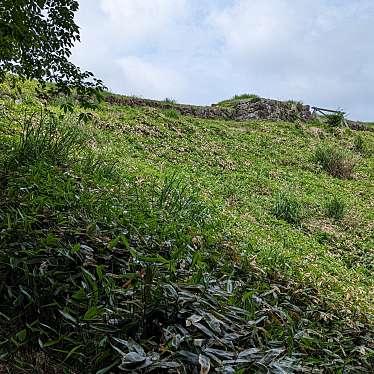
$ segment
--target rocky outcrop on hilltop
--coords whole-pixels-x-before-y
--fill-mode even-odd
[[[309,106],[294,102],[285,102],[274,100],[260,98],[257,100],[253,101],[241,101],[233,106],[233,120],[244,120],[259,119],[279,121],[279,120],[286,121],[290,121],[301,120],[306,121],[312,118],[312,114]]]
[[[285,102],[261,98],[254,100],[244,100],[234,103],[229,107],[222,107],[218,105],[206,106],[185,105],[146,99],[127,97],[108,96],[106,99],[107,102],[114,105],[139,106],[145,106],[162,109],[175,109],[183,115],[192,116],[203,118],[233,120],[239,121],[254,120],[293,121],[298,120],[306,121],[312,118],[312,114],[309,106],[294,102]]]

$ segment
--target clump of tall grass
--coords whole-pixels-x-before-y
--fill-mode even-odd
[[[58,117],[54,114],[49,112],[34,113],[28,117],[26,114],[21,123],[21,134],[13,149],[10,153],[7,162],[7,166],[11,168],[17,166],[42,161],[46,161],[58,165],[64,165],[72,155],[78,153],[81,149],[85,134],[83,127],[79,123],[79,119],[72,116]]]
[[[138,232],[145,232],[150,238],[158,237],[157,241],[167,240],[171,237],[174,237],[174,243],[185,240],[188,235],[187,231],[194,232],[199,231],[199,227],[209,227],[208,223],[211,219],[211,209],[200,202],[197,191],[191,185],[187,184],[176,175],[166,177],[160,184],[153,181],[144,182],[141,186],[135,184],[130,190],[128,194],[126,210],[131,212],[131,221],[125,225],[134,225],[138,228]]]
[[[109,159],[102,154],[97,154],[91,149],[87,149],[82,156],[77,164],[75,164],[75,169],[79,171],[79,173],[86,174],[90,174],[95,176],[95,179],[109,179],[119,181],[119,174],[118,170],[117,163]]]
[[[289,223],[294,224],[300,224],[303,216],[303,207],[301,203],[292,195],[285,192],[280,192],[277,197],[272,210],[274,215],[279,219],[282,219]]]
[[[323,170],[324,170],[331,175],[343,179],[347,179],[351,177],[355,166],[355,162],[351,155],[346,151],[335,146],[322,144],[317,147],[314,154],[314,161],[321,166]]]
[[[325,207],[326,213],[328,217],[332,218],[338,221],[342,219],[344,217],[346,210],[346,203],[335,196],[333,198],[327,201],[326,200]]]
[[[353,142],[354,150],[357,151],[358,153],[365,154],[367,151],[367,147],[365,142],[364,141],[362,136],[360,135],[356,135],[354,138],[354,144]]]
[[[174,119],[178,119],[180,116],[180,112],[178,110],[174,109],[166,109],[165,111],[164,109],[164,114],[168,117]]]

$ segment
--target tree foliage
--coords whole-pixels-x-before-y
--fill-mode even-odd
[[[54,82],[60,91],[68,93],[73,87],[77,89],[79,94],[86,94],[104,88],[102,82],[94,77],[92,73],[82,71],[69,60],[73,45],[80,40],[79,28],[74,20],[74,15],[80,6],[76,0],[1,0],[0,5],[0,80],[8,73],[13,73],[22,78],[30,79],[34,78],[44,82]]]

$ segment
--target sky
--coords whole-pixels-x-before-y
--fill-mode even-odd
[[[263,97],[285,100],[298,100],[310,105],[346,111],[351,119],[374,121],[374,0],[101,0],[79,0],[80,9],[75,20],[81,29],[81,41],[73,50],[72,61],[86,70],[92,71],[112,92],[156,99],[172,98],[181,103],[209,105],[237,94],[253,93]]]

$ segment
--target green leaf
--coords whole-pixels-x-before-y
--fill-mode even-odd
[[[90,320],[94,318],[96,316],[100,314],[100,309],[97,307],[90,307],[86,312],[84,316],[84,320]]]
[[[85,299],[85,292],[83,287],[81,287],[78,291],[73,294],[72,297],[75,300],[80,301]]]
[[[77,321],[74,317],[67,313],[61,310],[59,310],[59,313],[66,319],[74,323],[77,323]]]
[[[85,122],[83,123],[87,123],[91,121],[93,117],[93,114],[89,112],[83,112],[79,114],[79,120]]]
[[[26,329],[23,329],[16,333],[16,338],[17,336],[18,341],[23,342],[24,342],[27,336],[27,332]]]
[[[144,256],[140,257],[140,261],[141,260],[145,262],[154,263],[158,263],[167,264],[171,261],[169,261],[160,255],[152,257],[148,257]]]
[[[44,343],[45,342],[42,342],[39,338],[39,344],[43,349],[57,344],[60,342],[60,339],[50,340]]]
[[[74,347],[68,354],[64,360],[65,361],[69,359],[69,357],[73,355],[78,349],[82,347],[82,345],[77,345],[79,346]],[[79,354],[81,353],[77,353],[75,354]]]
[[[105,266],[103,265],[97,265],[96,268],[96,272],[98,276],[98,279],[101,281],[102,280],[104,276],[103,271],[104,268],[105,270]]]
[[[70,248],[70,250],[71,254],[74,254],[80,251],[80,247],[81,248],[79,243],[75,244]]]
[[[61,109],[64,111],[65,115],[67,112],[72,113],[74,112],[74,104],[69,102],[67,103],[65,103],[61,105]]]

